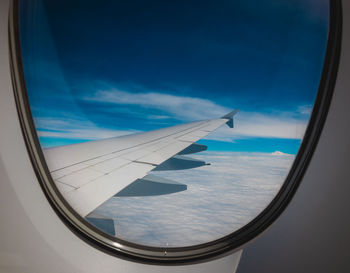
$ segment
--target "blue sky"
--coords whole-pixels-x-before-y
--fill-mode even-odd
[[[229,1],[104,1],[96,5],[95,1],[64,1],[36,1],[35,9],[28,13],[32,1],[22,1],[21,34],[24,64],[28,93],[40,140],[44,147],[55,146],[155,129],[196,120],[219,117],[236,108],[240,109],[234,129],[221,128],[201,141],[213,151],[280,152],[295,154],[301,142],[318,88],[327,39],[328,23],[328,1],[303,0]]]

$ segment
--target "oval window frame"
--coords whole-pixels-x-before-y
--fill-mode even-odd
[[[89,223],[74,211],[57,189],[50,175],[37,135],[28,100],[22,61],[19,31],[19,0],[13,0],[10,5],[9,20],[9,35],[10,65],[15,101],[25,143],[35,172],[41,187],[45,194],[50,204],[62,221],[77,235],[92,246],[112,255],[134,261],[151,264],[180,264],[201,262],[229,254],[240,249],[251,240],[260,234],[275,221],[288,205],[296,191],[311,159],[324,125],[335,86],[340,56],[342,33],[342,13],[341,0],[330,0],[329,28],[327,46],[319,87],[311,116],[302,142],[293,164],[279,192],[264,210],[250,222],[236,231],[222,238],[206,243],[187,247],[165,248],[140,245],[122,240],[104,233]]]

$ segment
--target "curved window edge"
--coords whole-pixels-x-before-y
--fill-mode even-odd
[[[203,244],[186,247],[169,248],[151,247],[130,243],[106,234],[102,232],[78,215],[64,199],[57,189],[51,177],[40,146],[30,108],[26,90],[21,53],[19,30],[19,0],[12,0],[9,15],[9,38],[10,64],[13,87],[17,110],[27,150],[40,185],[51,206],[60,218],[75,234],[95,248],[120,258],[148,264],[185,264],[207,261],[228,255],[244,247],[247,243],[267,229],[284,211],[296,192],[315,150],[327,116],[336,81],[341,50],[342,30],[342,11],[341,0],[330,1],[330,14],[328,40],[321,78],[317,95],[309,122],[302,142],[293,164],[286,179],[278,193],[268,206],[256,217],[250,222],[238,230],[220,239]]]

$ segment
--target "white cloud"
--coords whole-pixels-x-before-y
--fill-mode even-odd
[[[187,246],[211,241],[224,236],[238,229],[256,217],[269,203],[279,190],[294,159],[294,155],[282,154],[252,153],[222,152],[203,152],[192,157],[207,161],[211,165],[189,170],[175,171],[153,172],[154,175],[161,176],[188,185],[188,189],[182,192],[163,196],[145,197],[134,197],[112,198],[96,210],[97,213],[107,215],[115,220],[115,226],[118,237],[130,241],[142,244],[157,246]]]
[[[170,116],[164,115],[148,115],[147,118],[151,120],[153,119],[154,120],[162,120],[171,118]]]
[[[221,106],[209,100],[193,97],[178,96],[162,93],[149,92],[139,93],[133,93],[113,88],[106,89],[97,91],[93,96],[85,97],[84,100],[99,102],[107,102],[115,104],[132,105],[145,108],[155,109],[167,113],[171,116],[184,122],[215,118],[221,117],[233,109]],[[240,111],[235,117],[235,127],[234,132],[227,127],[222,127],[206,138],[211,139],[232,142],[235,138],[250,137],[264,137],[275,138],[302,139],[307,125],[307,120],[304,116],[303,119],[295,118],[296,113],[306,114],[311,111],[309,106],[301,106],[294,112],[276,112],[270,115],[253,112]],[[161,115],[160,118],[155,116],[155,119],[166,118],[167,116]]]
[[[67,118],[57,118],[41,117],[39,118],[35,118],[35,123],[37,128],[37,132],[39,137],[50,137],[72,139],[80,139],[93,140],[106,138],[120,136],[134,133],[139,132],[134,130],[121,130],[103,129],[96,126],[96,125],[89,121],[81,119]]]
[[[233,142],[237,139],[249,137],[280,138],[287,139],[302,139],[306,128],[306,122],[292,119],[288,119],[280,120],[277,118],[270,117],[258,114],[251,113],[247,113],[238,113],[235,119],[235,125],[234,130],[226,126],[222,126],[206,137],[205,139]]]
[[[310,115],[312,111],[313,107],[312,105],[300,105],[302,106],[298,106],[297,111],[298,112],[301,114],[306,115]]]
[[[306,128],[307,124],[305,120],[301,120],[290,117],[284,117],[287,116],[293,116],[286,113],[281,113],[283,114],[273,116],[256,113],[248,112],[243,112],[239,115],[237,114],[235,121],[235,125],[234,134],[240,137],[268,137],[275,138],[298,139],[302,139]],[[222,131],[228,132],[227,128],[223,128]]]
[[[150,114],[146,116],[149,121],[163,127],[169,126],[166,119],[173,118],[179,119],[179,123],[220,117],[232,110],[226,107],[221,106],[209,100],[193,97],[178,96],[162,93],[151,92],[133,93],[109,87],[103,90],[99,90],[91,96],[83,98],[85,100],[100,102],[108,102],[117,105],[127,105],[145,108],[146,109],[159,110],[160,114]],[[222,126],[206,137],[205,139],[233,142],[237,139],[251,137],[281,138],[288,139],[302,139],[307,125],[307,118],[311,110],[311,105],[303,105],[296,108],[295,112],[286,112],[276,111],[272,114],[264,114],[255,112],[239,111],[235,117],[235,127],[233,130],[226,126]],[[79,116],[73,116],[67,117],[67,113],[61,113],[58,118],[54,115],[49,115],[46,117],[40,117],[35,119],[38,130],[38,135],[42,137],[50,137],[76,139],[87,139],[91,140],[119,136],[139,132],[135,130],[120,130],[101,128],[95,124]],[[134,107],[135,114],[141,115]]]
[[[147,108],[157,109],[168,113],[178,119],[185,121],[191,121],[211,118],[214,116],[219,117],[233,110],[216,104],[209,100],[192,97],[178,96],[162,93],[151,92],[139,93],[133,93],[113,88],[110,89],[97,91],[94,95],[83,98],[85,100],[101,102],[107,102],[116,104],[131,105],[135,105]]]
[[[271,155],[281,156],[282,155],[289,155],[280,151],[274,151],[276,152],[272,152]]]

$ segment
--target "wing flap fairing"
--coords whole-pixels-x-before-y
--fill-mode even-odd
[[[156,167],[153,171],[158,171],[177,170],[181,170],[195,168],[207,165],[207,163],[201,160],[196,159],[184,156],[177,155],[168,159],[160,165]]]
[[[207,146],[205,145],[200,144],[196,143],[194,143],[192,144],[177,154],[180,155],[185,155],[197,153],[202,151],[206,151],[207,150]]]
[[[176,182],[160,177],[152,175],[146,175],[143,179],[138,179],[134,182],[126,187],[114,196],[117,197],[132,197],[151,196],[155,196],[168,194],[175,193],[183,191],[187,189],[187,185]]]
[[[94,213],[92,213],[87,216],[86,215],[86,220],[91,224],[110,235],[115,236],[116,234],[115,229],[114,220],[110,218],[103,215],[98,214]]]

